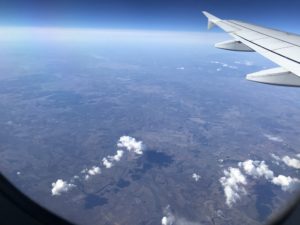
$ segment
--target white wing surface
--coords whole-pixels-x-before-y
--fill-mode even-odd
[[[212,15],[207,12],[203,12],[208,19],[208,28],[211,29],[214,25],[218,26],[234,38],[234,39],[215,44],[215,47],[228,50],[237,51],[255,51],[272,61],[280,66],[280,67],[270,69],[261,71],[247,75],[246,79],[253,81],[269,84],[291,86],[300,86],[300,36],[295,34],[290,33],[258,26],[234,20],[223,20]]]

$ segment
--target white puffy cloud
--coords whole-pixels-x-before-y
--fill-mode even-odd
[[[226,199],[226,204],[230,207],[239,199],[241,194],[246,194],[246,191],[244,187],[247,183],[246,178],[241,172],[238,168],[234,168],[230,167],[228,170],[224,170],[224,174],[225,176],[220,178],[220,180],[219,180],[222,185],[223,186]]]
[[[281,158],[278,156],[272,153],[271,156],[272,158],[276,160],[276,164],[280,164],[277,162],[282,162],[286,165],[292,168],[299,169],[300,169],[300,160],[298,159],[296,159],[299,158],[300,154],[298,154],[295,156],[298,158],[293,158],[292,158],[288,156],[284,156]]]
[[[266,134],[263,135],[269,140],[275,142],[283,142],[283,139],[280,137],[272,135]]]
[[[282,159],[283,162],[288,166],[296,169],[300,169],[300,160],[295,158],[291,158],[288,156],[284,156]]]
[[[87,180],[92,176],[94,176],[100,174],[101,174],[101,170],[100,167],[94,166],[93,165],[90,169],[86,168],[81,171],[82,174],[84,174],[84,179]],[[76,179],[79,179],[79,176],[76,175],[72,178]]]
[[[114,166],[114,162],[116,162],[120,161],[124,154],[124,151],[122,150],[117,150],[116,154],[112,156],[108,156],[103,158],[102,160],[103,164],[106,168],[110,168]]]
[[[179,217],[175,215],[171,212],[170,206],[167,206],[164,210],[164,215],[161,220],[161,225],[200,225],[200,223],[194,222],[192,222],[184,218],[180,217]]]
[[[111,160],[109,161],[120,161],[124,154],[124,151],[122,150],[117,150],[117,153],[113,156],[109,156],[107,157]]]
[[[174,225],[175,221],[175,219],[174,215],[170,212],[165,213],[168,214],[162,218],[161,223],[163,225]]]
[[[276,185],[281,186],[282,190],[285,191],[292,191],[299,187],[300,181],[299,179],[290,177],[291,176],[278,175],[280,176],[275,177],[272,179],[272,183]]]
[[[142,141],[137,141],[136,139],[129,136],[123,136],[118,140],[117,144],[119,148],[123,148],[123,150],[121,149],[117,150],[115,155],[105,157],[102,159],[102,163],[105,168],[110,168],[114,166],[115,162],[119,162],[122,158],[124,156],[125,150],[124,152],[125,149],[130,152],[132,152],[139,155],[143,154],[143,150],[144,146],[143,147]],[[59,195],[64,192],[66,192],[77,185],[73,184],[75,180],[79,181],[80,180],[87,180],[96,175],[101,174],[101,168],[97,166],[93,166],[90,168],[84,168],[84,169],[80,171],[81,175],[82,176],[75,175],[71,178],[69,183],[66,181],[61,180],[63,179],[58,179],[56,182],[52,183],[52,190],[51,188],[52,195]],[[20,175],[19,171],[17,174]]]
[[[51,191],[53,196],[56,195],[61,195],[61,193],[66,192],[67,192],[72,188],[76,186],[77,185],[75,185],[71,183],[66,183],[68,182],[61,180],[63,179],[58,179],[56,182],[52,183],[52,189]]]
[[[298,178],[294,178],[289,176],[281,175],[275,176],[273,172],[264,161],[245,160],[247,161],[237,163],[239,164],[237,165],[244,171],[246,175],[250,176],[255,179],[263,178],[275,185],[280,186],[283,191],[292,191],[299,187],[300,187],[300,181]],[[224,189],[226,200],[226,204],[230,207],[239,199],[241,194],[247,194],[244,187],[247,183],[246,178],[240,170],[236,168],[229,167],[229,169],[224,171],[225,176],[220,178],[220,181]],[[296,159],[292,160],[292,159],[288,157],[283,157],[283,160],[278,156],[274,154],[271,154],[272,157],[277,160],[283,161],[284,160],[295,168],[298,165]]]
[[[193,172],[192,177],[196,182],[201,178],[201,176],[195,173],[194,174]]]
[[[260,161],[246,160],[246,161],[238,163],[239,167],[243,169],[247,175],[249,175],[255,178],[264,177],[269,180],[273,178],[274,176],[273,170],[272,172],[265,163],[264,161]]]
[[[108,169],[112,167],[113,165],[113,163],[109,161],[105,156],[102,160],[104,166]]]
[[[96,175],[101,173],[101,169],[98,167],[94,166],[90,169],[89,169],[87,173],[92,176]]]
[[[132,137],[128,136],[121,136],[119,140],[117,146],[120,148],[124,148],[128,150],[130,152],[134,152],[134,153],[139,155],[143,154],[143,146],[142,141],[136,141],[136,139]]]

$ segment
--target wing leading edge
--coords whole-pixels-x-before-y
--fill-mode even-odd
[[[247,75],[246,79],[257,82],[269,84],[300,87],[300,36],[298,35],[262,27],[234,20],[223,20],[207,12],[202,12],[208,19],[208,29],[211,29],[215,24],[234,38],[231,40],[215,44],[215,47],[233,51],[243,51],[248,52],[255,51],[279,65],[281,67],[261,71]]]

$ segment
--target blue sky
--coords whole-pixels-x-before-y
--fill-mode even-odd
[[[48,26],[71,27],[86,27],[101,28],[134,29],[170,30],[185,31],[203,31],[206,27],[206,21],[200,11],[206,10],[222,18],[237,19],[258,24],[295,32],[300,30],[298,23],[300,20],[299,10],[300,6],[300,1],[278,0],[218,0],[113,0],[54,0],[50,1],[32,0],[11,0],[7,1],[0,1],[0,25],[11,26]]]

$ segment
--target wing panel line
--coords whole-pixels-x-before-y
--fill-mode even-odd
[[[236,34],[233,35],[235,35],[242,39],[251,43],[264,49],[277,55],[289,60],[294,62],[298,64],[300,64],[300,62],[296,60],[290,58],[274,51],[269,49],[254,42],[247,39]]]
[[[269,35],[253,29],[247,27],[236,23],[232,21],[229,22],[228,20],[228,23],[232,23],[237,26],[240,26],[244,28],[252,31],[266,36],[280,41],[290,44],[295,46],[300,47],[300,45],[295,44],[288,41],[283,40],[279,38]],[[266,29],[268,29],[267,27]]]

